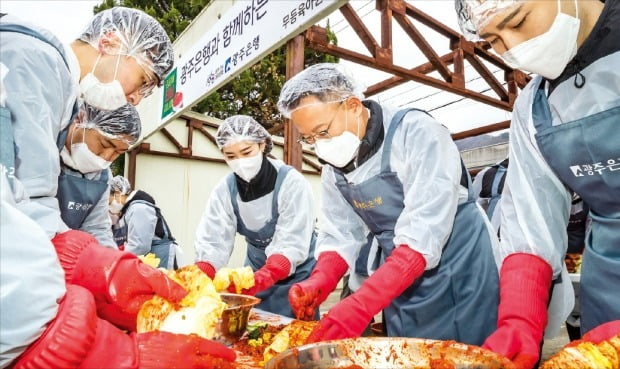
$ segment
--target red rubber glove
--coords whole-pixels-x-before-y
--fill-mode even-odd
[[[164,332],[154,332],[128,335],[113,325],[97,316],[95,302],[91,293],[82,287],[72,285],[68,285],[66,294],[60,304],[56,318],[49,324],[41,336],[18,358],[13,363],[15,369],[28,368],[208,368],[224,368],[226,364],[231,368],[235,365],[227,361],[235,361],[235,353],[223,345],[203,339],[195,335],[181,335]]]
[[[198,268],[206,274],[210,279],[214,279],[216,273],[215,269],[212,264],[211,264],[207,262],[199,261],[195,263]]]
[[[277,282],[288,277],[291,269],[291,264],[287,257],[280,254],[273,254],[267,258],[265,265],[254,273],[254,279],[255,283],[254,286],[248,289],[243,289],[241,293],[254,296],[255,294],[263,291],[273,286]]]
[[[386,260],[362,285],[360,289],[334,306],[315,328],[308,338],[307,343],[328,340],[356,337],[362,333],[374,316],[386,307],[418,278],[423,274],[426,264],[425,258],[418,252],[405,245],[399,245]]]
[[[552,270],[549,264],[539,257],[531,254],[518,253],[509,256],[504,260],[500,272],[500,303],[498,311],[498,329],[486,339],[483,347],[502,355],[513,361],[518,368],[527,369],[533,368],[540,356],[540,349],[544,331],[547,321],[547,309],[552,278]]]
[[[581,343],[585,342],[589,342],[597,344],[603,341],[609,340],[611,338],[617,335],[620,335],[620,320],[615,320],[603,324],[587,332],[581,339],[570,342],[567,346],[575,346]]]
[[[58,235],[52,240],[65,273],[66,282],[84,287],[92,293],[95,299],[99,316],[111,322],[124,329],[135,331],[137,314],[143,303],[151,298],[156,294],[173,302],[179,302],[187,293],[183,288],[160,271],[143,263],[134,254],[100,246],[92,236],[83,232],[73,230]]]
[[[309,278],[302,282],[294,284],[290,289],[288,298],[296,318],[302,320],[312,320],[315,315],[315,309],[319,307],[321,303],[325,301],[329,295],[336,287],[339,281],[344,275],[348,269],[346,261],[337,253],[333,251],[328,251],[320,254],[316,264]]]

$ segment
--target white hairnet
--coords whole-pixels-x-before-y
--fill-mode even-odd
[[[363,99],[364,86],[360,82],[353,78],[351,74],[343,65],[331,63],[321,63],[310,66],[293,77],[285,83],[281,91],[278,103],[278,108],[285,117],[290,118],[290,115],[299,105],[301,98],[312,95],[324,102],[339,101],[347,98],[353,96]]]
[[[266,129],[250,116],[240,115],[236,115],[226,119],[219,127],[216,134],[216,139],[219,149],[229,145],[244,141],[248,141],[260,143],[266,142],[266,145],[264,153],[267,154],[272,151],[273,142],[269,133]]]
[[[487,25],[492,18],[499,13],[516,4],[524,0],[455,0],[455,4],[459,25],[463,34],[468,40],[475,41],[480,40],[479,32],[483,27]]]
[[[125,195],[128,195],[131,191],[131,186],[128,180],[125,177],[118,175],[112,178],[110,185],[110,192],[120,192]]]
[[[121,7],[115,7],[96,14],[79,38],[99,50],[99,40],[104,37],[112,37],[121,43],[121,54],[134,57],[141,65],[153,71],[159,80],[160,87],[164,77],[173,68],[174,58],[172,44],[164,28],[153,18],[140,10]]]
[[[95,129],[108,138],[123,141],[130,145],[134,144],[140,136],[141,132],[141,121],[138,113],[135,107],[128,103],[115,110],[105,110],[94,107],[84,102],[81,107],[76,120],[77,127],[91,129]]]

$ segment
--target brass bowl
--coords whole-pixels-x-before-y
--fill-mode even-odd
[[[228,344],[236,343],[246,330],[251,309],[262,301],[258,298],[253,296],[227,293],[220,293],[221,298],[228,306],[223,312],[216,328],[216,340]]]

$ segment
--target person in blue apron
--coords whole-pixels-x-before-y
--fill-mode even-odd
[[[111,213],[119,218],[112,228],[115,244],[122,249],[136,255],[145,255],[149,253],[155,254],[160,260],[158,267],[169,269],[176,269],[176,254],[175,240],[166,221],[152,196],[141,190],[132,191],[128,180],[121,176],[115,176],[110,185],[109,205]]]
[[[75,121],[60,134],[59,145],[61,161],[61,173],[58,179],[57,195],[62,219],[69,228],[84,231],[94,236],[101,245],[112,247],[116,245],[113,238],[108,210],[109,196],[110,164],[139,138],[141,130],[140,118],[136,109],[128,103],[115,110],[108,111],[95,108],[83,102]]]
[[[69,44],[63,44],[49,31],[8,14],[0,17],[0,46],[2,50],[0,61],[7,71],[4,81],[7,99],[5,106],[0,112],[0,128],[3,151],[14,163],[5,166],[12,172],[11,185],[15,190],[17,206],[45,229],[50,238],[69,229],[61,217],[57,198],[58,180],[61,170],[58,148],[59,136],[73,121],[78,107],[76,99],[80,98],[93,107],[106,110],[114,110],[128,103],[136,105],[156,87],[173,67],[174,57],[171,43],[165,31],[155,19],[138,10],[120,7],[115,7],[99,13],[90,20],[82,32]],[[75,139],[80,140],[82,136],[76,134]]]
[[[117,7],[100,12],[94,16],[78,39],[69,45],[64,45],[48,31],[8,15],[0,15],[0,73],[2,92],[0,100],[0,162],[2,196],[0,233],[2,248],[1,275],[2,343],[0,347],[0,367],[97,367],[120,368],[153,367],[216,367],[206,353],[234,362],[234,352],[213,342],[193,336],[171,334],[162,332],[142,334],[128,333],[134,331],[139,305],[156,294],[174,302],[180,301],[188,292],[161,272],[141,262],[133,255],[101,246],[89,233],[68,229],[61,217],[56,196],[61,168],[58,143],[63,144],[58,136],[73,122],[77,109],[76,98],[82,96],[85,102],[100,109],[114,110],[128,103],[137,104],[173,67],[174,56],[169,38],[156,20],[139,10]],[[85,139],[79,129],[74,135],[74,143]]]
[[[322,170],[322,215],[317,242],[317,264],[309,279],[291,287],[290,303],[298,309],[314,308],[331,291],[348,269],[357,269],[359,254],[380,264],[356,292],[331,308],[310,337],[312,341],[359,336],[375,314],[384,311],[386,335],[456,340],[471,344],[481,344],[495,328],[498,299],[498,272],[492,245],[497,242],[482,210],[475,203],[470,179],[448,130],[426,113],[415,109],[394,110],[371,100],[361,100],[362,93],[358,83],[341,65],[326,63],[310,66],[285,83],[278,104],[280,111],[298,127],[301,141],[315,145],[316,154],[326,163]],[[377,238],[381,252],[379,258],[372,252],[362,252],[369,231]]]
[[[255,286],[241,292],[259,297],[262,301],[257,307],[264,310],[293,318],[293,313],[287,299],[289,289],[294,283],[307,279],[315,263],[313,256],[315,240],[315,215],[311,187],[302,174],[277,159],[269,157],[273,144],[270,133],[250,116],[237,115],[226,119],[217,130],[216,139],[219,147],[233,172],[221,180],[211,194],[197,229],[195,246],[197,265],[212,279],[216,270],[227,265],[233,251],[236,233],[244,236],[247,244],[247,256],[245,264],[250,266],[254,272]]]
[[[495,230],[497,235],[499,235],[500,221],[500,207],[499,205],[505,181],[505,175],[507,170],[509,159],[505,160],[483,169],[476,176],[473,182],[473,190],[478,202],[485,211]]]
[[[532,367],[538,359],[542,333],[547,320],[547,305],[552,282],[560,277],[567,246],[567,229],[573,191],[590,206],[591,228],[587,235],[582,267],[580,297],[581,331],[586,332],[606,322],[620,319],[620,293],[610,286],[620,285],[620,133],[620,69],[614,66],[620,65],[620,2],[575,0],[555,1],[499,1],[457,0],[456,6],[462,30],[467,37],[486,40],[509,66],[536,74],[515,101],[510,131],[510,161],[502,199],[502,264],[500,273],[501,297],[498,329],[487,341],[485,346],[518,362],[524,367]]]

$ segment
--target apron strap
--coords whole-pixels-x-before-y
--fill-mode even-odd
[[[278,210],[278,197],[281,186],[284,180],[288,173],[293,167],[286,165],[282,165],[278,171],[277,177],[273,194],[272,203],[272,219],[276,219],[279,215]]]
[[[502,166],[498,166],[498,168],[494,176],[494,177],[491,189],[491,200],[488,207],[487,212],[488,216],[492,216],[492,215],[501,195],[500,184],[502,184],[506,174],[506,168]]]
[[[427,112],[418,109],[412,108],[407,108],[399,111],[394,115],[391,121],[387,132],[384,140],[384,144],[382,153],[381,164],[381,172],[383,173],[391,171],[390,162],[390,158],[392,142],[394,136],[397,129],[405,115],[411,111],[416,110],[428,114]]]
[[[155,210],[157,219],[162,222],[164,234],[164,237],[162,237],[174,242],[175,240],[171,233],[168,225],[165,219],[161,213],[161,210],[154,204],[144,200],[138,200],[138,199],[132,201],[132,205],[134,203],[143,204],[151,207]],[[107,170],[106,172],[106,177],[107,175]],[[103,176],[102,174],[102,178],[103,180]]]
[[[535,128],[537,132],[541,131],[552,126],[552,116],[549,105],[544,86],[545,86],[544,79],[541,78],[536,89],[532,106],[532,117]]]
[[[277,201],[280,188],[288,172],[293,168],[287,165],[284,165],[279,168],[276,181],[274,188],[272,202],[272,221],[278,218],[278,205]],[[233,209],[235,215],[237,219],[238,229],[240,225],[244,228],[247,228],[244,223],[240,215],[239,211],[238,200],[237,202],[238,189],[237,187],[234,173],[231,173],[227,178],[227,183],[231,197],[231,202]]]

